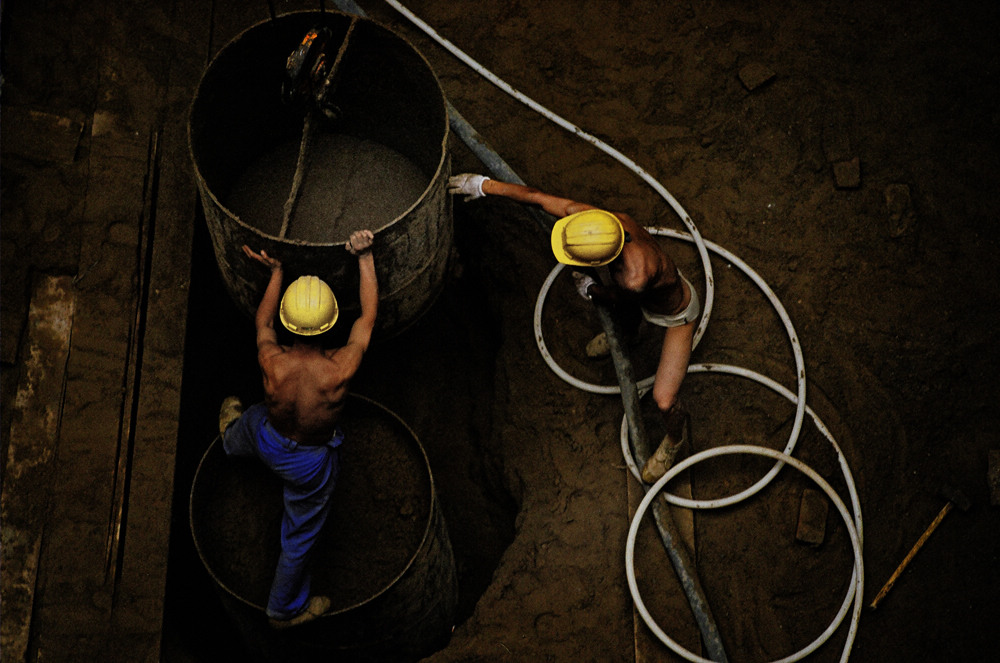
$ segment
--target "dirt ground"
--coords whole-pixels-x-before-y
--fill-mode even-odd
[[[510,85],[621,151],[662,183],[686,209],[703,235],[748,263],[778,294],[802,343],[808,400],[841,446],[857,486],[863,519],[866,606],[945,502],[936,492],[943,482],[957,486],[973,501],[970,511],[951,513],[876,611],[863,611],[851,657],[860,661],[990,660],[996,656],[1000,535],[987,481],[988,451],[996,448],[998,354],[992,341],[998,300],[995,215],[1000,117],[993,102],[998,93],[997,8],[993,3],[863,3],[480,2],[475,3],[408,2],[408,8]],[[619,625],[632,616],[622,563],[629,516],[621,501],[625,474],[617,440],[622,407],[616,398],[582,393],[552,375],[540,358],[530,331],[533,300],[553,262],[527,214],[502,200],[457,205],[463,265],[478,274],[499,326],[494,431],[486,446],[501,460],[506,486],[518,503],[517,530],[477,608],[435,660],[633,660]],[[834,617],[850,578],[851,549],[841,519],[831,506],[824,543],[814,549],[793,540],[800,493],[810,482],[785,469],[766,491],[738,507],[695,515],[698,568],[731,661],[762,661],[785,657],[811,642]],[[677,216],[654,191],[621,165],[502,94],[377,2],[363,6],[407,35],[434,65],[449,99],[526,182],[542,189],[628,213],[647,224],[681,229]],[[715,297],[710,324],[691,361],[747,366],[795,389],[791,348],[775,314],[754,286],[724,260],[714,257]],[[693,412],[693,449],[743,442],[782,448],[790,433],[794,407],[740,378],[690,375],[681,396]],[[581,358],[581,345],[600,327],[575,303],[565,282],[543,331],[556,359],[582,379],[613,384],[610,367]],[[741,458],[700,465],[691,478],[696,496],[729,495],[760,477],[771,462]],[[807,418],[795,453],[845,494],[835,457]],[[668,248],[704,296],[703,270],[691,246],[668,241]],[[665,612],[662,627],[697,652],[689,615]],[[644,574],[667,586],[670,568],[649,544]],[[846,623],[812,659],[837,660],[847,634]],[[458,147],[454,172],[483,168]],[[650,660],[676,660],[671,651],[639,647]],[[640,344],[634,362],[649,366]]]
[[[863,525],[864,602],[866,606],[943,506],[940,485],[956,485],[972,504],[948,515],[877,610],[863,609],[850,656],[855,661],[993,661],[1000,655],[1000,512],[990,499],[989,453],[998,451],[1000,356],[995,343],[1000,153],[1000,54],[996,45],[1000,8],[995,2],[817,2],[489,0],[474,3],[409,0],[406,6],[466,53],[524,94],[620,151],[668,189],[703,235],[750,266],[781,300],[803,352],[807,403],[836,440],[856,485]],[[625,549],[639,490],[620,452],[621,399],[579,390],[554,374],[538,351],[532,324],[536,298],[554,263],[545,234],[526,210],[505,200],[455,202],[455,256],[447,286],[434,307],[407,334],[373,346],[354,388],[390,408],[414,429],[428,453],[455,554],[460,585],[457,625],[448,644],[428,661],[679,661],[637,617],[626,580]],[[759,494],[730,508],[674,514],[692,529],[695,563],[731,662],[779,660],[805,647],[830,625],[849,588],[853,556],[848,529],[831,504],[821,545],[795,541],[801,495],[814,484],[787,467]],[[203,219],[197,218],[194,245],[162,661],[241,660],[238,638],[222,618],[190,545],[186,505],[193,469],[209,442],[219,399],[234,392],[251,401],[260,394],[250,324],[227,300],[216,274]],[[434,68],[448,99],[528,185],[631,215],[643,224],[684,230],[675,209],[641,178],[607,155],[507,96],[434,43],[384,2],[359,2],[369,16],[406,36]],[[797,391],[793,347],[774,308],[730,260],[714,255],[711,318],[691,363],[732,365],[755,371]],[[692,414],[692,452],[738,442],[783,449],[795,427],[795,406],[758,384],[733,376],[689,374],[680,397]],[[546,302],[541,330],[554,361],[585,382],[614,384],[611,361],[585,358],[582,347],[601,326],[562,274]],[[683,646],[705,656],[672,569],[647,518],[636,536],[636,575],[644,601],[659,625]],[[768,459],[736,456],[702,462],[688,474],[694,497],[723,498],[751,485],[772,466]],[[794,452],[850,503],[846,483],[830,444],[806,415]],[[266,2],[244,11],[219,1],[213,5],[213,48],[268,15]],[[661,241],[706,301],[705,269],[692,245],[665,237]],[[645,326],[629,349],[638,374],[647,376],[655,363],[657,332]],[[850,616],[808,660],[840,661]],[[451,137],[452,172],[487,172],[459,140]],[[5,298],[12,257],[50,240],[5,236]],[[44,269],[78,269],[69,253],[38,252]],[[660,432],[648,399],[642,400],[651,439]],[[316,4],[274,2],[279,12]]]
[[[802,345],[808,403],[842,449],[862,506],[866,605],[943,505],[937,488],[945,482],[961,487],[974,506],[947,519],[877,611],[863,610],[851,656],[858,661],[989,660],[997,653],[999,519],[987,485],[987,453],[996,447],[997,352],[990,340],[997,301],[994,214],[1000,116],[990,102],[997,90],[996,7],[976,2],[942,13],[935,3],[811,3],[789,8],[771,3],[445,3],[426,1],[407,5],[439,32],[520,91],[616,148],[658,180],[690,215],[703,236],[745,261],[778,296]],[[448,646],[428,660],[679,660],[634,616],[623,556],[637,492],[620,451],[621,400],[576,389],[551,372],[536,347],[531,320],[538,291],[554,263],[544,233],[525,210],[504,200],[455,203],[457,260],[446,291],[429,315],[403,337],[373,348],[355,389],[385,403],[413,426],[428,449],[456,553],[462,589],[459,622]],[[850,585],[853,554],[846,526],[831,504],[820,546],[795,541],[801,494],[813,483],[787,468],[760,493],[736,506],[694,514],[694,558],[730,661],[765,661],[792,655],[817,638],[834,618]],[[452,103],[526,182],[548,191],[629,213],[647,225],[684,229],[670,204],[627,168],[498,91],[379,2],[362,8],[406,36],[429,59]],[[713,255],[714,295],[710,323],[691,361],[747,367],[797,392],[792,346],[777,314],[753,283],[727,260]],[[681,396],[693,415],[691,452],[737,442],[784,448],[795,425],[795,406],[755,383],[731,376],[692,374]],[[555,362],[586,382],[615,384],[611,361],[586,359],[581,348],[600,328],[595,314],[573,295],[565,274],[552,286],[541,328]],[[651,615],[682,646],[705,655],[667,559],[647,521],[636,536],[636,577]],[[689,473],[695,497],[730,496],[763,476],[772,462],[749,455],[704,462]],[[806,416],[794,453],[850,500],[833,449]],[[705,298],[704,267],[692,245],[664,238],[665,246]],[[657,333],[645,327],[630,349],[637,373],[646,377],[655,365]],[[812,660],[838,660],[848,636],[849,616]],[[453,137],[453,172],[483,172],[483,166]],[[657,420],[644,400],[650,437],[658,438]]]

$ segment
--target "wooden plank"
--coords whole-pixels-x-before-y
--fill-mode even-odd
[[[74,162],[83,132],[83,121],[76,119],[36,109],[4,105],[2,113],[2,122],[4,129],[4,151],[31,161],[66,165]]]
[[[70,277],[43,276],[35,285],[29,308],[25,360],[16,395],[4,476],[2,499],[2,565],[0,569],[0,586],[3,592],[0,622],[0,644],[5,660],[23,660],[28,646],[40,552],[48,502],[48,487],[56,452],[62,413],[61,408],[75,307],[75,298]]]
[[[655,593],[642,595],[643,602],[654,616],[670,615],[670,620],[657,621],[670,637],[698,655],[704,656],[699,629],[694,619],[685,594],[659,537],[651,534],[653,544],[644,549],[637,540],[635,562],[637,578],[642,574],[654,579]],[[684,661],[656,638],[633,604],[635,648],[635,659],[636,663],[675,661]],[[696,561],[694,510],[671,506],[670,511],[692,560]],[[634,518],[637,507],[645,495],[644,489],[630,473],[627,477],[630,522]],[[668,491],[688,498],[692,498],[689,472],[685,472],[666,487]],[[645,518],[650,532],[655,531],[652,513],[648,509]]]
[[[141,59],[163,60],[158,37],[119,3],[95,3],[92,11],[104,19],[101,32],[94,35],[93,52],[101,63],[88,142],[88,182],[83,216],[80,222],[80,270],[74,280],[78,301],[63,406],[66,415],[59,441],[59,458],[50,490],[52,500],[40,559],[39,580],[31,647],[38,660],[110,660],[108,634],[114,598],[109,576],[109,533],[113,525],[122,449],[130,425],[135,326],[140,243],[142,239],[151,126],[155,128],[162,97],[155,69]],[[142,43],[156,46],[137,51],[135,35],[142,34]],[[149,18],[158,16],[156,8],[146,5]]]
[[[205,49],[198,47],[208,41],[208,6],[195,0],[177,3],[173,25],[178,51],[171,64],[166,98],[167,120],[161,134],[152,169],[155,201],[148,280],[143,294],[142,335],[142,363],[139,369],[128,516],[122,535],[124,544],[112,621],[113,660],[159,662],[168,566],[170,529],[182,377],[193,238],[197,196],[191,169],[187,138],[187,113],[204,66]]]

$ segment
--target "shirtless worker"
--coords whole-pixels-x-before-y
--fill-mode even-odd
[[[322,615],[332,605],[328,597],[310,595],[309,553],[329,513],[330,500],[339,472],[339,449],[344,437],[338,424],[350,380],[356,375],[371,338],[377,314],[378,288],[371,249],[373,234],[366,229],[352,233],[344,247],[359,259],[361,312],[344,347],[324,350],[317,336],[331,328],[338,318],[337,302],[330,287],[316,276],[303,276],[289,285],[279,303],[283,274],[281,262],[261,251],[257,254],[244,244],[243,253],[270,269],[270,279],[255,316],[258,360],[263,376],[265,400],[244,411],[238,397],[227,397],[220,408],[219,426],[226,454],[238,456],[256,456],[283,480],[284,511],[280,531],[281,550],[266,609],[271,627],[282,629],[310,621]],[[293,346],[281,346],[273,323],[277,314],[285,327],[295,335]]]
[[[688,368],[696,320],[700,313],[700,303],[697,293],[648,231],[625,213],[604,211],[591,205],[548,194],[531,187],[498,181],[481,175],[466,173],[449,178],[449,193],[464,194],[466,202],[488,195],[502,196],[520,203],[539,206],[546,212],[558,218],[551,235],[551,246],[557,261],[578,268],[573,276],[580,294],[586,298],[611,307],[621,304],[638,307],[646,321],[665,328],[652,394],[665,422],[667,433],[656,450],[644,464],[641,474],[644,481],[652,484],[668,470],[688,432],[690,415],[678,404],[678,393]],[[613,283],[601,286],[587,271],[606,265]]]

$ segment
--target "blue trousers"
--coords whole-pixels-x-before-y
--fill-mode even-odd
[[[226,431],[223,437],[223,445],[227,454],[237,456],[256,456],[283,480],[283,495],[284,509],[280,533],[281,550],[266,609],[267,615],[274,619],[291,619],[305,610],[309,603],[311,578],[307,568],[311,549],[328,516],[331,498],[339,472],[339,447],[343,439],[343,433],[338,428],[332,439],[322,445],[300,445],[276,432],[268,420],[266,405],[259,403],[247,409]]]

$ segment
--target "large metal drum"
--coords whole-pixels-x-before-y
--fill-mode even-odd
[[[328,282],[336,293],[346,327],[359,306],[357,260],[343,249],[351,231],[366,228],[375,232],[374,258],[381,292],[376,338],[395,335],[412,323],[432,305],[443,286],[452,245],[452,205],[446,188],[450,169],[447,108],[440,85],[428,63],[405,39],[373,21],[338,12],[291,12],[248,28],[219,51],[202,76],[190,113],[189,138],[196,179],[220,272],[228,290],[240,308],[252,316],[269,279],[265,269],[242,253],[244,243],[256,251],[263,249],[284,262],[286,284],[301,274],[316,274]],[[337,54],[337,76],[328,101],[335,112],[312,114],[309,139],[300,159],[306,112],[283,96],[287,60],[311,29],[327,28]],[[291,195],[297,168],[301,175],[296,194]],[[293,198],[292,213],[285,218],[289,198]]]

